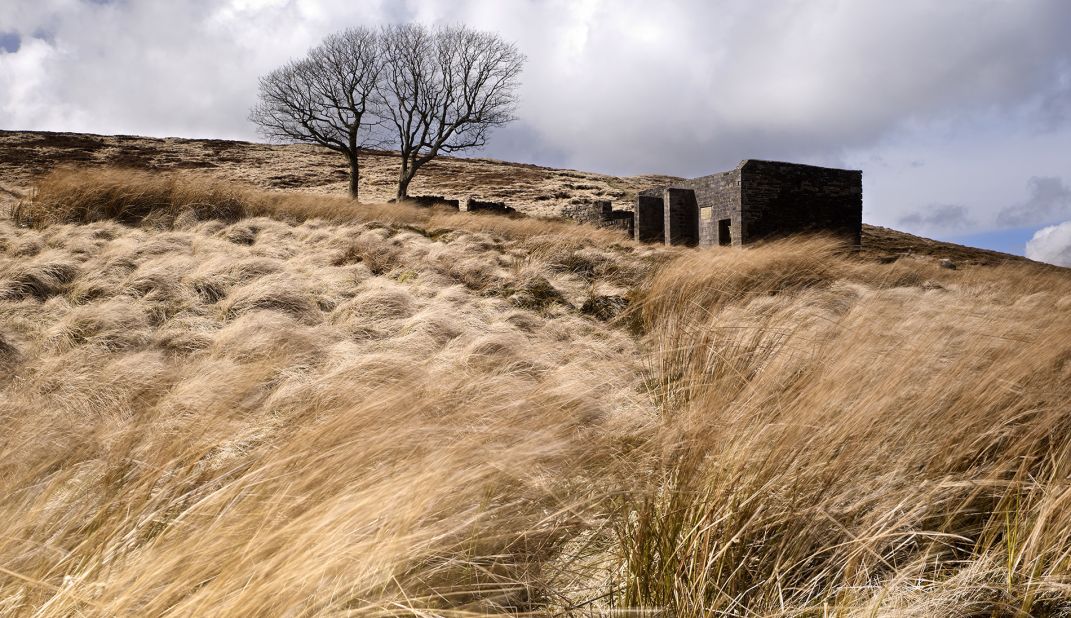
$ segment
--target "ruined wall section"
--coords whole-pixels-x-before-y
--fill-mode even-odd
[[[699,242],[699,209],[696,197],[695,191],[689,188],[670,187],[665,189],[663,194],[664,214],[664,241],[666,245],[674,245],[697,246]]]
[[[613,209],[612,202],[605,200],[598,200],[593,202],[574,204],[563,208],[562,215],[573,220],[602,228],[617,229],[625,233],[631,238],[634,234],[634,213],[630,211]]]
[[[517,210],[503,202],[482,201],[470,195],[465,201],[464,210],[468,212],[486,212],[503,215],[520,216],[520,214]]]
[[[638,194],[634,210],[635,224],[634,222],[635,239],[640,242],[652,243],[653,242],[664,242],[664,212],[663,189],[659,188],[643,191]]]
[[[795,164],[753,160],[747,160],[739,167],[741,210],[744,214],[742,225],[744,242],[818,230],[847,238],[856,246],[861,243],[862,217],[862,196],[861,171],[837,169]]]
[[[742,244],[744,237],[740,195],[741,183],[740,165],[734,169],[729,171],[691,179],[687,183],[694,191],[699,207],[699,245],[704,246],[719,245],[719,221],[730,220],[731,244],[736,245]]]

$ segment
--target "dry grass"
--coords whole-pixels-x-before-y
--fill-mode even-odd
[[[430,208],[413,205],[356,203],[346,197],[296,193],[264,192],[251,186],[224,181],[202,174],[161,173],[118,168],[59,168],[42,177],[30,198],[19,201],[11,216],[19,224],[40,228],[59,223],[81,224],[102,221],[165,227],[205,220],[232,222],[244,217],[269,216],[295,223],[313,219],[335,222],[373,222],[390,225],[414,225],[431,230],[462,230],[494,233],[512,239],[557,235],[563,240],[608,244],[628,240],[618,232],[576,225],[571,222],[502,217],[487,213],[460,213],[447,208]]]
[[[1068,615],[1071,607],[1071,278],[1063,271],[1018,265],[948,271],[909,256],[887,265],[837,253],[836,245],[816,238],[740,250],[685,251],[635,246],[610,232],[565,224],[259,191],[197,176],[160,176],[101,170],[59,173],[43,182],[12,220],[0,220],[0,514],[0,615],[453,615],[510,612],[594,614],[624,607],[658,609],[665,615]],[[627,315],[610,324],[585,316],[581,308],[596,298],[632,299]]]
[[[655,387],[665,421],[659,432],[664,451],[646,489],[619,526],[626,552],[625,603],[674,607],[674,613],[820,613],[831,607],[846,615],[1062,615],[1071,610],[1068,560],[1071,538],[1071,277],[1013,266],[959,275],[925,264],[883,266],[838,259],[835,244],[814,240],[784,242],[745,252],[695,252],[677,260],[652,278],[639,311],[647,328]]]
[[[99,168],[116,167],[154,171],[192,170],[228,183],[239,183],[282,192],[297,191],[342,197],[348,195],[348,165],[344,158],[328,149],[310,145],[274,145],[232,141],[32,132],[0,132],[0,183],[9,190],[28,190],[43,175],[64,164]],[[593,200],[613,200],[619,207],[629,206],[637,190],[660,182],[665,177],[649,176],[625,178],[572,170],[563,170],[485,159],[464,159],[441,156],[423,168],[409,189],[413,195],[439,195],[463,201],[470,196],[487,201],[505,201],[528,215],[556,217],[565,205]],[[369,152],[361,160],[360,194],[363,200],[384,202],[395,196],[399,159],[395,152]],[[8,196],[0,187],[0,208]]]

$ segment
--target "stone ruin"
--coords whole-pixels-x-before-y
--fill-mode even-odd
[[[862,171],[846,170],[772,161],[744,160],[733,170],[683,181],[671,185],[643,190],[637,195],[634,212],[633,235],[637,241],[693,246],[739,246],[763,239],[769,239],[803,232],[820,231],[844,238],[854,246],[860,246],[862,225]]]
[[[692,246],[739,246],[760,240],[807,232],[822,232],[843,238],[857,248],[861,242],[862,220],[862,172],[800,164],[747,159],[729,171],[676,182],[672,185],[649,188],[638,193],[633,211],[613,209],[611,201],[603,200],[569,205],[562,209],[562,216],[599,227],[617,229],[642,242]],[[442,196],[414,196],[409,199],[421,205],[443,205],[466,212],[485,212],[511,216],[522,216],[515,209],[502,202],[482,201],[471,195],[463,199],[448,199]]]
[[[411,195],[404,198],[407,202],[420,207],[444,207],[465,212],[485,212],[516,217],[523,216],[518,210],[502,202],[482,201],[473,196],[468,196],[463,199],[453,199],[438,195]],[[395,203],[397,199],[391,198],[387,203]]]
[[[416,206],[425,207],[430,207],[437,206],[450,208],[456,210],[460,210],[460,201],[457,199],[450,199],[443,196],[435,195],[410,195],[405,198],[405,201]],[[396,203],[396,198],[390,198],[387,203]]]
[[[465,201],[464,211],[471,212],[487,212],[504,215],[519,216],[520,214],[517,210],[503,202],[481,201],[470,195]]]
[[[631,237],[634,236],[634,214],[628,210],[614,210],[609,200],[598,200],[597,201],[570,205],[563,208],[562,215],[567,218],[599,227],[619,229]]]

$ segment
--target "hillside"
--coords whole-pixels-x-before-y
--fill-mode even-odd
[[[742,249],[640,246],[614,232],[534,217],[514,218],[344,199],[337,165],[310,148],[7,132],[0,153],[8,213],[0,218],[0,608],[3,616],[232,615],[601,615],[641,609],[656,615],[1059,616],[1071,614],[1071,272],[870,227],[874,248],[859,256],[823,238],[801,238]],[[571,199],[626,196],[651,179],[625,179],[479,160],[443,160],[417,190],[444,194],[467,186],[485,198],[512,200],[530,214],[551,215]],[[390,155],[369,163],[367,199],[387,195]],[[949,254],[970,268],[943,269],[935,259]],[[80,158],[83,168],[49,171]]]
[[[295,190],[343,196],[347,189],[348,168],[341,156],[322,148],[304,145],[273,145],[225,140],[108,136],[68,133],[0,131],[0,205],[13,202],[15,193],[27,193],[34,178],[60,165],[114,166],[153,170],[196,170],[224,180],[241,182],[271,190]],[[414,180],[412,195],[434,195],[463,200],[470,195],[483,200],[504,202],[525,214],[542,217],[557,217],[566,205],[597,200],[611,200],[616,208],[630,209],[637,191],[673,179],[665,176],[621,177],[490,160],[443,157],[428,164]],[[886,228],[864,225],[864,254],[889,259],[910,254],[952,259],[958,264],[994,265],[1010,261],[1025,261],[1024,257],[927,239]],[[384,202],[394,196],[398,159],[390,152],[376,152],[364,157],[360,189],[363,202]]]
[[[27,191],[35,176],[65,164],[114,166],[154,170],[201,170],[223,180],[237,181],[272,190],[287,190],[344,195],[347,189],[348,169],[344,159],[327,149],[308,145],[271,145],[236,141],[96,135],[65,133],[0,131],[0,183],[10,189]],[[482,159],[465,159],[443,157],[424,166],[412,185],[412,195],[439,195],[455,199],[473,195],[484,200],[505,201],[526,213],[537,216],[555,216],[569,201],[594,199],[631,200],[637,190],[665,178],[658,176],[625,178]],[[364,157],[360,188],[363,202],[384,202],[395,195],[398,155],[386,152],[374,152]]]

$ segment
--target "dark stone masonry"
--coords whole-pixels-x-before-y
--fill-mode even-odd
[[[845,238],[855,246],[861,243],[862,215],[862,172],[789,163],[754,160],[744,160],[733,170],[678,182],[671,186],[647,189],[638,193],[634,214],[634,237],[640,242],[663,242],[668,245],[707,246],[715,245],[734,246],[804,232],[824,232]]]
[[[599,227],[619,229],[630,236],[634,236],[634,215],[631,211],[613,209],[610,201],[599,200],[592,202],[571,205],[563,208],[562,215],[582,223],[586,223]]]
[[[470,195],[465,201],[465,206],[464,210],[468,212],[488,212],[503,215],[519,215],[518,211],[512,207],[502,202],[481,201]]]
[[[635,223],[635,238],[641,242],[663,242],[665,238],[664,204],[662,191],[655,195],[646,195],[642,193],[638,195],[634,211]]]
[[[458,199],[449,199],[443,196],[433,195],[412,195],[406,197],[405,201],[417,206],[425,207],[440,206],[444,206],[452,208],[456,210],[460,208]],[[387,203],[394,203],[398,200],[394,198],[390,198]]]

